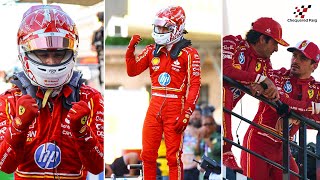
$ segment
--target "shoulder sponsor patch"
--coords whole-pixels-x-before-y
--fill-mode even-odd
[[[292,87],[291,82],[287,80],[285,83],[283,88],[286,93],[288,93],[292,92]]]
[[[239,57],[238,55],[238,60],[240,64],[244,64],[245,63],[245,59],[244,52],[240,52]]]

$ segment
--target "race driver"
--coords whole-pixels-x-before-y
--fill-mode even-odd
[[[294,47],[291,47],[286,50],[292,52],[291,67],[288,71],[284,67],[279,70],[275,70],[270,73],[270,77],[279,89],[280,96],[280,100],[289,106],[291,110],[293,110],[307,117],[319,122],[319,111],[320,113],[319,96],[320,88],[319,83],[315,81],[311,74],[318,66],[320,58],[318,45],[308,40],[303,40]],[[250,125],[244,138],[243,146],[279,164],[282,164],[282,141],[272,135]],[[253,179],[266,180],[272,179],[277,180],[282,180],[282,170],[269,164],[265,161],[255,156],[244,151],[241,152],[241,165],[244,171],[244,174]],[[258,111],[253,121],[264,128],[272,131],[282,136],[282,117],[278,115],[275,109],[260,101]],[[299,127],[299,121],[295,119],[289,119],[290,134],[291,138],[297,131]],[[290,153],[290,169],[298,174],[299,169],[292,155]],[[291,174],[289,179],[299,179],[299,178]]]
[[[247,32],[245,40],[240,35],[236,36],[228,35],[223,38],[223,75],[238,81],[245,85],[249,85],[260,84],[257,86],[252,86],[252,90],[253,94],[258,95],[262,94],[268,98],[274,100],[278,100],[279,96],[277,89],[270,79],[267,77],[267,73],[272,67],[270,60],[270,57],[273,53],[278,51],[278,44],[285,46],[289,44],[282,39],[282,29],[280,24],[273,19],[268,17],[261,17],[252,23],[252,28]],[[244,96],[244,93],[224,82],[223,85],[223,104],[225,108],[232,110],[240,99]],[[232,145],[224,141],[223,146],[223,164],[231,169],[242,172],[241,168],[237,164],[234,156],[231,150]],[[231,121],[231,114],[224,112],[223,117],[223,133],[224,137],[233,141]]]
[[[170,6],[159,11],[156,15],[153,24],[154,27],[152,35],[156,44],[146,46],[142,53],[136,57],[134,54],[135,47],[141,39],[139,35],[133,35],[128,47],[126,54],[126,58],[127,72],[129,76],[137,76],[149,67],[152,86],[151,99],[149,107],[144,121],[142,137],[142,151],[141,156],[143,164],[144,179],[156,179],[156,162],[158,150],[163,132],[165,137],[166,149],[166,157],[168,161],[170,179],[183,179],[183,170],[181,158],[182,151],[183,133],[188,124],[189,119],[194,109],[199,96],[200,82],[200,59],[197,51],[191,46],[191,41],[184,39],[183,34],[186,33],[185,26],[185,13],[182,7],[178,6]]]
[[[0,127],[1,131],[0,138],[0,170],[6,173],[14,173],[14,179],[85,179],[88,171],[94,174],[102,172],[104,168],[103,157],[103,100],[101,94],[96,90],[83,84],[80,73],[73,70],[77,53],[79,39],[77,29],[72,19],[57,5],[37,5],[29,8],[24,14],[19,28],[17,37],[19,57],[24,70],[17,74],[13,82],[15,86],[0,95]]]

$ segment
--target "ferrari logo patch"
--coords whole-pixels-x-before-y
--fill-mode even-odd
[[[257,72],[261,69],[261,63],[259,62],[257,62],[255,69],[256,73]]]
[[[19,110],[18,114],[20,115],[24,114],[25,110],[25,107],[20,105],[19,104],[19,108],[18,112]]]
[[[308,91],[309,99],[311,99],[314,95],[314,90],[313,89],[309,89]]]
[[[87,116],[85,116],[81,118],[81,123],[82,125],[86,124],[87,118]]]

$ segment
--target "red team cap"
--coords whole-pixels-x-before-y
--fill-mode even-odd
[[[308,58],[313,60],[317,63],[319,62],[320,58],[319,50],[318,46],[314,43],[310,41],[306,40],[304,40],[300,42],[294,47],[290,47],[287,49],[289,52],[293,52],[293,51],[297,50],[301,52]]]
[[[280,24],[276,21],[271,18],[263,17],[256,20],[256,21],[252,23],[252,30],[254,30],[263,34],[271,37],[276,41],[283,46],[289,46],[289,44],[285,41],[282,38],[282,28]]]

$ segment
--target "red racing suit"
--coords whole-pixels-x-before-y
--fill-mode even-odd
[[[278,88],[280,95],[280,100],[289,106],[291,110],[293,110],[309,118],[312,118],[318,121],[315,117],[320,115],[312,115],[312,106],[311,101],[315,102],[319,101],[319,84],[315,82],[313,76],[308,79],[299,79],[291,75],[289,70],[283,69],[273,71],[270,75],[270,77]],[[271,135],[251,125],[250,125],[244,138],[243,146],[251,150],[280,164],[282,164],[282,141]],[[253,179],[265,180],[272,179],[282,179],[282,170],[281,170],[254,156],[242,150],[241,157],[241,165],[244,171],[244,174]],[[258,111],[253,121],[254,122],[260,125],[264,128],[272,131],[282,136],[282,130],[277,129],[277,123],[282,123],[282,119],[277,113],[275,109],[268,105],[262,102],[260,102]],[[291,138],[297,131],[299,126],[297,121],[290,121],[290,133]],[[299,169],[293,157],[290,155],[290,169],[298,173]],[[290,179],[299,179],[295,176],[291,175]],[[264,169],[262,171],[258,169]]]
[[[175,132],[174,127],[178,117],[183,113],[191,115],[194,109],[199,96],[200,82],[200,60],[197,50],[189,46],[182,49],[176,59],[171,59],[170,54],[164,46],[159,49],[160,53],[159,57],[154,57],[155,45],[148,45],[136,59],[134,53],[134,49],[128,49],[126,57],[127,72],[129,76],[137,76],[149,67],[150,73],[152,94],[150,102],[144,122],[142,136],[142,149],[141,156],[143,163],[144,179],[156,179],[156,160],[158,156],[158,150],[162,137],[163,132],[164,134],[166,149],[166,157],[168,161],[170,179],[183,179],[183,165],[181,159],[183,139],[183,135]]]
[[[271,63],[269,57],[268,59],[260,58],[250,44],[246,41],[242,39],[240,35],[236,36],[228,35],[223,38],[223,75],[227,76],[242,83],[243,84],[247,85],[254,82],[257,82],[261,74],[262,75],[266,76],[268,71],[272,68]],[[244,95],[244,93],[238,89],[235,88],[226,83],[223,83],[223,106],[231,111],[235,107],[237,103]],[[224,112],[223,115],[223,135],[228,139],[233,140],[232,132],[231,119],[231,114]],[[224,142],[223,147],[223,152],[231,151],[231,144]]]
[[[91,110],[90,120],[88,120],[88,134],[80,138],[73,137],[70,129],[70,125],[66,123],[66,118],[69,110],[62,106],[62,99],[69,96],[73,90],[69,86],[65,85],[60,93],[55,98],[49,98],[45,107],[40,109],[39,115],[29,127],[28,131],[24,133],[13,133],[10,125],[16,114],[16,102],[22,96],[21,92],[16,86],[0,95],[0,160],[0,170],[7,173],[15,172],[15,179],[85,179],[88,171],[95,174],[102,172],[104,167],[103,156],[103,126],[104,116],[103,99],[100,93],[96,90],[83,84],[80,88],[80,99],[88,103]],[[44,96],[39,87],[35,95],[43,100]]]

